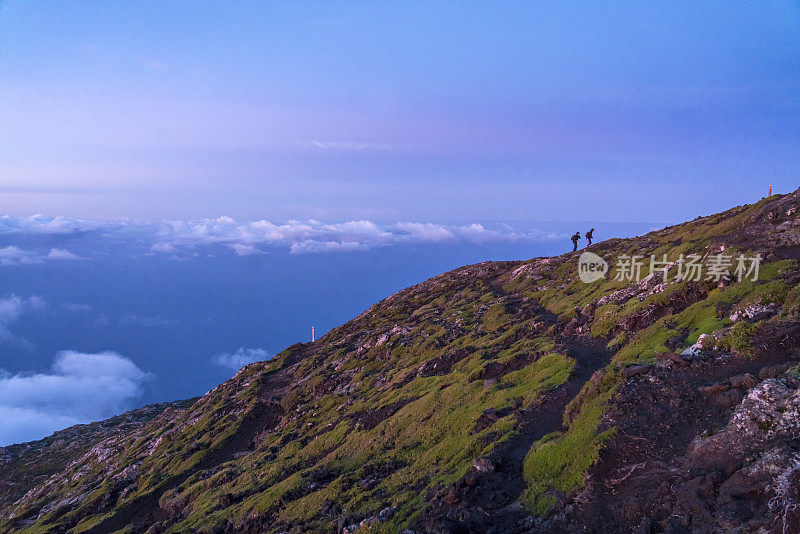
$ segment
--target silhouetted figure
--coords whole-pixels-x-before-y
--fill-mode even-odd
[[[588,246],[592,244],[592,242],[594,229],[593,227],[590,231],[586,232],[585,237],[588,241],[587,247]]]
[[[576,232],[571,238],[572,241],[574,246],[573,252],[577,251],[578,243],[581,237],[579,232]]]

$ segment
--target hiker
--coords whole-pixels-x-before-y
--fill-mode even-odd
[[[572,241],[574,246],[573,252],[577,251],[578,243],[581,237],[579,232],[576,232],[571,238]]]
[[[589,230],[591,231],[586,232],[585,237],[588,241],[587,247],[592,244],[592,243],[594,228],[593,228]]]

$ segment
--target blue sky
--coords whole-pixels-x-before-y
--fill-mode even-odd
[[[778,191],[795,190],[800,159],[800,7],[797,2],[431,2],[427,3],[321,2],[4,2],[0,2],[0,212],[24,217],[35,213],[109,219],[131,217],[151,220],[229,216],[239,219],[292,219],[459,222],[481,220],[677,221],[759,199],[772,182]]]

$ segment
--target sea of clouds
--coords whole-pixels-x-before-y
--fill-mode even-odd
[[[0,216],[0,240],[3,236],[80,235],[92,234],[104,239],[124,239],[145,248],[145,252],[175,257],[192,256],[201,246],[222,246],[239,256],[260,255],[276,250],[284,250],[291,254],[305,254],[361,251],[381,247],[408,244],[464,243],[475,244],[529,242],[540,242],[564,239],[564,235],[532,229],[522,231],[504,223],[489,225],[478,223],[456,225],[416,222],[402,222],[380,225],[368,220],[327,223],[315,220],[292,220],[277,223],[266,220],[241,222],[227,216],[196,221],[169,221],[161,223],[145,223],[126,220],[112,221],[93,221],[69,218],[37,215],[29,217]],[[51,248],[44,250],[29,250],[17,244],[0,247],[0,265],[16,265],[54,260],[81,260],[84,256],[64,248]]]

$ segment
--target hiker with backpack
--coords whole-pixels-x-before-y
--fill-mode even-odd
[[[578,245],[578,241],[579,241],[581,237],[579,232],[576,232],[571,238],[572,241],[574,246],[573,252],[577,251]]]
[[[592,243],[594,228],[593,228],[589,230],[591,231],[586,232],[585,237],[588,241],[587,247],[592,244]]]

